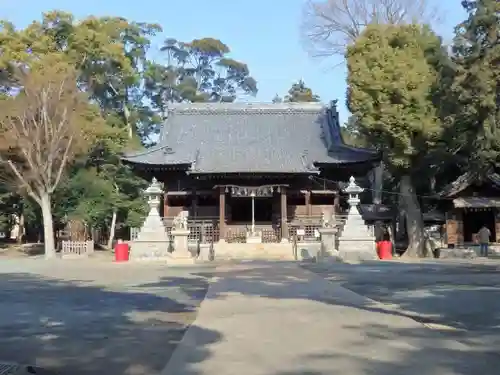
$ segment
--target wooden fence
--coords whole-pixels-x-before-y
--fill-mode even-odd
[[[64,241],[63,239],[62,244],[61,253],[64,257],[64,255],[86,255],[90,254],[94,252],[94,241]]]

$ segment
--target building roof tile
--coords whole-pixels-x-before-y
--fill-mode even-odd
[[[361,163],[379,160],[379,154],[371,150],[354,148],[344,144],[341,137],[336,108],[314,103],[292,103],[272,104],[250,103],[175,104],[169,111],[168,118],[163,127],[160,135],[159,146],[138,154],[126,155],[124,161],[137,164],[162,165],[191,164],[191,173],[314,173],[318,164],[344,164]]]

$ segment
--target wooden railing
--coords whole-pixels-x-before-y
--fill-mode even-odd
[[[245,224],[229,224],[226,228],[226,242],[231,243],[246,243],[247,234],[251,231],[251,225]],[[270,224],[260,224],[255,226],[255,231],[261,233],[262,239],[262,243],[277,243],[281,241],[281,229],[279,226]]]
[[[188,239],[197,241],[201,243],[211,243],[219,241],[220,233],[218,223],[218,219],[210,218],[206,218],[202,219],[194,219],[188,220],[188,228],[190,232]]]
[[[296,238],[298,241],[309,242],[319,241],[319,230],[323,225],[323,217],[319,215],[311,216],[303,215],[299,215],[288,222],[288,239]],[[209,243],[218,242],[220,238],[219,217],[202,217],[204,218],[188,219],[189,240],[201,243]],[[251,229],[251,224],[226,224],[226,236],[225,240],[229,243],[246,243],[247,234]],[[263,224],[256,224],[255,230],[262,233],[262,243],[276,243],[282,240],[281,226],[278,224]],[[174,217],[162,217],[166,232],[170,235],[173,225]],[[336,226],[341,230],[346,219],[346,215],[337,215],[335,218],[335,223],[329,223]],[[139,228],[131,228],[131,240],[135,239],[139,231]]]
[[[226,228],[226,239],[225,237],[226,242],[231,243],[244,243],[246,242],[247,232],[250,230],[247,225],[228,225]]]

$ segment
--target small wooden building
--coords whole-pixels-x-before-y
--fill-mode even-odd
[[[500,175],[493,172],[480,175],[475,173],[466,173],[462,175],[446,187],[440,194],[439,206],[446,214],[446,222],[445,226],[446,240],[448,246],[460,246],[469,243],[473,243],[477,242],[476,235],[480,228],[484,225],[490,229],[491,235],[490,242],[500,242]]]
[[[189,211],[190,220],[212,221],[217,238],[228,238],[242,228],[246,230],[252,225],[268,230],[272,235],[268,242],[290,237],[289,227],[297,220],[320,220],[320,215],[334,212],[339,206],[339,188],[328,180],[347,181],[351,175],[364,177],[380,160],[380,155],[374,151],[346,146],[341,137],[336,101],[329,106],[313,103],[288,103],[276,104],[242,103],[188,104],[173,105],[169,110],[168,117],[161,131],[158,146],[123,158],[139,174],[148,179],[155,177],[164,184],[165,194],[162,215],[168,220],[183,211]]]

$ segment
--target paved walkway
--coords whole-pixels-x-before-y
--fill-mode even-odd
[[[414,375],[440,375],[497,374],[499,369],[488,368],[488,360],[494,355],[456,341],[450,332],[431,329],[410,318],[326,280],[291,263],[252,263],[247,265],[219,267],[196,319],[173,354],[162,375],[327,375],[386,375],[391,374]]]

